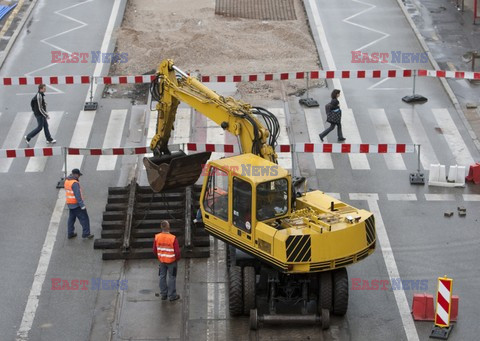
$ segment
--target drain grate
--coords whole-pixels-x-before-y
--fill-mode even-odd
[[[265,20],[274,20],[278,21],[289,20],[296,20],[294,0],[216,0],[215,14],[230,17],[234,17],[250,19]]]

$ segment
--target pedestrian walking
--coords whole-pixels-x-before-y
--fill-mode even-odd
[[[163,300],[169,299],[169,301],[174,301],[179,299],[180,297],[176,292],[177,263],[180,259],[180,251],[178,241],[174,235],[170,233],[170,225],[168,221],[161,221],[161,233],[156,234],[155,237],[153,247],[154,254],[157,256],[160,263],[159,268],[159,282],[161,298]],[[167,272],[168,274],[168,283],[167,280]]]
[[[66,199],[66,203],[69,209],[68,228],[68,240],[75,237],[78,235],[74,232],[75,228],[74,225],[77,217],[82,227],[82,237],[85,239],[91,239],[95,236],[90,233],[90,225],[89,218],[83,198],[82,190],[79,183],[79,179],[83,174],[76,167],[66,179],[64,184]]]
[[[341,122],[341,117],[342,113],[339,104],[340,90],[334,89],[331,94],[331,101],[326,106],[327,122],[331,125],[321,133],[319,135],[322,142],[323,142],[325,137],[337,126],[337,132],[338,142],[342,142],[346,140],[343,136]]]
[[[35,137],[43,128],[47,142],[47,144],[52,144],[57,142],[52,137],[49,130],[48,121],[49,117],[46,106],[45,97],[46,85],[41,83],[38,87],[38,91],[36,95],[32,98],[31,103],[31,107],[33,111],[35,117],[37,121],[37,127],[24,137],[28,147],[31,139]]]

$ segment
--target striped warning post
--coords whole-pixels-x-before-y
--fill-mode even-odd
[[[449,327],[450,323],[450,316],[452,296],[452,288],[453,280],[445,276],[444,278],[439,277],[438,282],[437,301],[435,319],[435,325],[441,327]]]

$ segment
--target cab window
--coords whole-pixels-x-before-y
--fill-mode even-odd
[[[222,170],[215,167],[210,167],[208,177],[207,185],[204,197],[203,203],[205,211],[223,220],[228,221],[228,173]]]
[[[262,221],[286,214],[288,210],[288,183],[287,179],[279,179],[266,182],[257,185],[257,191],[256,206],[257,210],[256,214],[257,220]]]
[[[241,179],[235,177],[233,180],[233,222],[234,226],[243,230],[248,233],[250,233],[252,224],[251,216],[252,202],[252,186],[247,182]]]

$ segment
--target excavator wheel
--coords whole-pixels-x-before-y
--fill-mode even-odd
[[[254,309],[256,305],[255,303],[256,295],[256,279],[255,268],[250,266],[243,267],[243,300],[244,308],[243,306],[244,314],[248,316],[250,313],[250,311]]]
[[[250,330],[257,330],[258,328],[259,321],[258,320],[258,313],[257,309],[252,309],[250,312]]]
[[[348,304],[349,291],[348,284],[348,276],[347,271],[344,267],[333,272],[333,313],[338,316],[343,316],[347,312]]]
[[[330,328],[330,311],[327,309],[323,308],[320,312],[321,312],[321,324],[322,330],[326,330]]]
[[[243,289],[242,272],[242,268],[238,266],[231,266],[229,273],[229,311],[231,316],[238,316],[242,315],[244,311],[243,308],[243,297],[242,293]]]
[[[333,303],[332,280],[332,276],[330,271],[326,272],[321,272],[319,275],[319,290],[318,305],[318,309],[319,313],[322,313],[322,309],[326,309],[330,312],[333,312],[333,307],[332,303]]]

